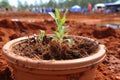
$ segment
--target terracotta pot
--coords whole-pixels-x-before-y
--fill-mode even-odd
[[[98,63],[102,61],[105,57],[105,51],[106,53],[105,46],[101,44],[99,46],[99,50],[94,54],[84,58],[69,60],[37,60],[33,60],[29,58],[25,58],[16,54],[12,52],[12,48],[16,43],[20,43],[22,39],[27,39],[27,37],[24,37],[20,38],[10,41],[4,45],[3,49],[3,53],[8,63],[13,69],[13,73],[15,80],[94,80],[95,72],[96,67]],[[85,38],[88,39],[93,40],[89,38]],[[86,37],[81,37],[84,38]]]

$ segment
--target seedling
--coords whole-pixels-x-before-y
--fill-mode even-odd
[[[66,29],[67,28],[62,25],[65,23],[66,19],[66,14],[68,10],[66,10],[62,18],[60,18],[60,13],[58,9],[56,7],[55,9],[55,15],[53,12],[49,12],[49,13],[53,18],[55,21],[57,25],[57,29],[54,36],[53,35],[53,40],[56,40],[61,42],[59,43],[63,42],[63,39],[66,35],[67,37]],[[73,40],[72,39],[68,39],[69,45],[72,45],[73,44]]]
[[[53,37],[53,40],[59,41],[61,44],[63,41],[65,36],[67,36],[66,29],[67,28],[62,25],[65,23],[66,19],[66,14],[68,10],[66,10],[62,18],[60,17],[60,13],[58,9],[56,7],[55,9],[55,15],[53,12],[49,12],[49,13],[55,21],[57,25],[57,30],[55,31],[55,35],[53,35],[52,39]],[[39,41],[42,42],[45,35],[45,31],[41,30],[40,29]],[[74,43],[72,39],[66,39],[68,40],[68,44],[71,45]]]
[[[40,42],[42,42],[45,35],[45,31],[44,30],[40,30],[40,34],[38,38]]]
[[[64,37],[67,35],[66,31],[66,27],[63,26],[63,24],[64,24],[66,20],[66,17],[67,9],[63,16],[61,20],[60,15],[60,13],[58,9],[56,7],[55,9],[55,15],[53,12],[49,12],[49,13],[53,18],[53,20],[54,18],[57,25],[57,29],[54,36],[53,35],[53,40],[57,40],[61,42],[62,42]]]

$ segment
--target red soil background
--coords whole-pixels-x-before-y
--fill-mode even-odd
[[[75,35],[84,36],[96,39],[97,40],[104,44],[107,48],[107,55],[104,61],[98,65],[96,72],[96,75],[95,80],[120,80],[120,29],[115,29],[108,27],[100,25],[99,26],[96,24],[102,24],[109,21],[109,22],[116,21],[120,22],[120,13],[108,14],[88,14],[84,15],[79,13],[68,13],[67,16],[67,20],[65,24],[68,28],[67,32],[70,34]],[[12,77],[12,73],[11,69],[6,62],[4,57],[2,54],[2,48],[5,43],[11,40],[19,37],[31,35],[35,34],[39,34],[39,30],[41,29],[46,31],[46,33],[54,33],[55,29],[56,29],[56,25],[53,19],[47,14],[38,14],[26,12],[13,13],[7,12],[9,13],[0,13],[0,80],[13,80]]]

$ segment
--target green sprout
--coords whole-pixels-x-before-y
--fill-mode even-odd
[[[40,30],[40,34],[38,38],[40,42],[42,42],[45,35],[45,31],[44,30]]]
[[[56,7],[55,9],[55,15],[53,12],[49,12],[49,14],[52,16],[53,20],[54,18],[57,25],[57,29],[54,36],[52,37],[54,41],[55,40],[61,42],[59,43],[63,42],[65,36],[67,36],[66,29],[67,28],[62,25],[65,23],[66,19],[66,14],[68,10],[66,10],[62,18],[60,17],[60,13],[58,9]],[[38,38],[40,42],[42,42],[45,35],[45,31],[41,30],[40,29],[40,34],[39,38]],[[73,44],[75,42],[71,39],[66,39],[68,42],[69,46]]]
[[[66,17],[67,9],[63,16],[64,17],[60,18],[60,13],[58,9],[56,7],[55,9],[55,15],[53,12],[49,12],[49,13],[53,18],[53,20],[54,18],[57,25],[57,29],[54,36],[53,35],[53,40],[57,40],[61,42],[62,42],[64,37],[67,35],[66,31],[66,27],[63,26],[63,24],[64,24],[66,20]]]
[[[73,45],[74,43],[73,39],[67,39],[69,44],[69,46]]]

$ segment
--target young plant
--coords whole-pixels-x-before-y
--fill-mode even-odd
[[[38,38],[40,42],[42,42],[45,35],[45,31],[44,30],[40,30],[40,34]]]
[[[56,7],[55,10],[55,15],[53,12],[49,12],[49,14],[52,16],[53,20],[54,18],[57,25],[57,30],[55,31],[55,35],[51,38],[54,38],[52,39],[60,42],[60,43],[63,42],[65,36],[67,36],[66,29],[67,28],[62,25],[64,24],[66,20],[66,16],[67,10],[65,12],[62,18],[60,17],[60,13],[58,9]],[[44,30],[40,30],[40,34],[38,38],[40,42],[42,42],[45,35],[45,31]],[[75,42],[71,39],[65,39],[67,40],[69,45],[71,45]]]
[[[57,29],[54,36],[53,35],[53,40],[61,41],[59,42],[61,43],[62,42],[64,37],[67,35],[66,31],[66,27],[63,26],[64,22],[65,24],[66,18],[66,14],[68,10],[66,10],[62,18],[60,18],[60,13],[58,9],[56,7],[55,9],[55,15],[53,12],[49,12],[49,13],[53,18],[55,21],[57,25]],[[73,44],[73,40],[72,39],[68,39],[69,45],[72,45]]]
[[[56,7],[55,10],[55,14],[52,12],[48,13],[53,17],[53,20],[54,18],[57,25],[57,29],[54,36],[53,35],[53,40],[57,40],[61,42],[62,42],[64,37],[67,35],[66,31],[66,27],[63,26],[63,24],[64,24],[66,20],[66,17],[67,9],[63,16],[64,17],[60,18],[60,13],[58,9]]]

